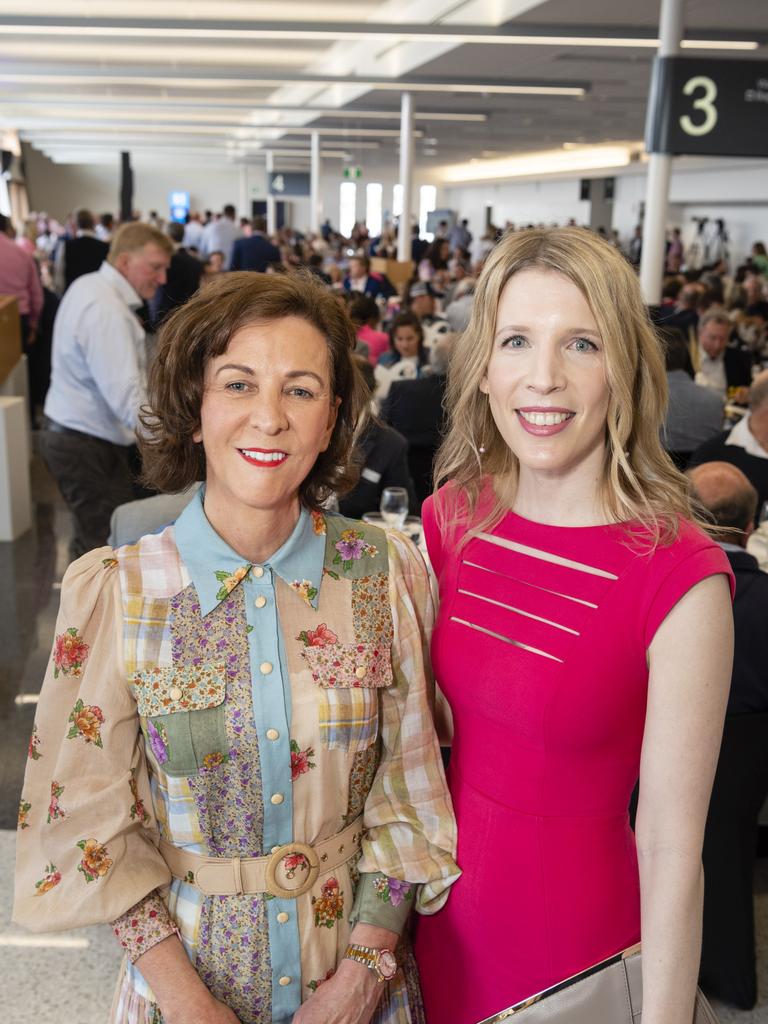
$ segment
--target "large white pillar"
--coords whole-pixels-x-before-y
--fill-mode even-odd
[[[400,165],[399,180],[402,187],[402,211],[399,230],[397,255],[399,261],[406,261],[411,259],[411,234],[413,159],[413,126],[414,114],[412,93],[404,92],[401,98],[400,155]]]
[[[640,273],[640,281],[645,302],[651,306],[660,303],[664,268],[666,227],[672,162],[672,155],[655,153],[650,155],[648,169]],[[662,0],[660,16],[660,42],[659,55],[663,57],[674,56],[679,53],[683,32],[683,0]]]
[[[270,150],[266,150],[266,174],[267,196],[266,200],[267,218],[267,234],[271,236],[276,232],[277,228],[276,205],[276,198],[269,189],[270,175],[274,170],[274,153]]]
[[[310,138],[310,217],[309,231],[319,236],[320,232],[322,215],[320,195],[320,176],[321,172],[320,153],[320,139],[318,131],[312,131]]]
[[[244,163],[239,166],[239,189],[238,212],[240,216],[251,218],[251,211],[248,199],[247,176],[247,167]]]

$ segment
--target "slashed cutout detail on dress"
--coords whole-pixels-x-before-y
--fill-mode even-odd
[[[512,551],[547,562],[576,570],[588,574],[612,580],[617,580],[618,576],[605,570],[595,567],[548,552],[544,551],[503,538],[482,532],[473,534],[473,537]]]
[[[511,577],[504,573],[468,560],[463,559],[462,564],[497,576],[501,576],[502,578],[539,591],[550,594],[554,596],[583,605],[592,609],[597,609],[599,606],[593,602],[557,591],[516,577]]]
[[[496,606],[520,615],[537,621],[576,636],[580,636],[580,633],[576,630],[535,614],[526,611],[489,597],[475,593],[465,589],[459,588],[457,592],[459,593]]]
[[[451,621],[460,624],[489,636],[537,655],[562,664],[563,660],[553,655],[516,640],[510,638],[479,625],[451,615]]]

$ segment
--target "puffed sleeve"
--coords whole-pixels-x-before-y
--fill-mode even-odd
[[[135,703],[126,684],[122,653],[122,611],[117,564],[109,547],[88,553],[69,567],[62,584],[60,608],[51,658],[42,688],[31,740],[19,814],[14,921],[34,931],[52,931],[114,921],[158,887],[169,884],[171,875],[157,848],[158,840]]]
[[[363,811],[366,834],[362,844],[361,873],[351,920],[378,925],[399,933],[413,904],[420,913],[431,914],[443,907],[451,885],[460,875],[456,862],[456,825],[431,712],[434,694],[428,648],[434,613],[426,567],[416,548],[402,535],[389,533],[390,593],[394,631],[392,658],[394,685],[381,692],[381,762]]]

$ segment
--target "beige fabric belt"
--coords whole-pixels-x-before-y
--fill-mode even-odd
[[[321,871],[331,871],[345,863],[359,851],[364,832],[361,815],[348,827],[335,835],[312,846],[301,842],[293,842],[274,848],[269,856],[246,858],[212,858],[183,850],[161,839],[159,849],[173,876],[196,886],[207,895],[269,894],[275,897],[293,899],[309,891],[315,883]],[[292,868],[297,884],[289,889],[286,884],[292,881],[282,870],[280,882],[276,874],[286,857],[299,855],[304,860]]]

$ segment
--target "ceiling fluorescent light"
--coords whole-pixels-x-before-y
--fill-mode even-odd
[[[471,162],[445,166],[436,170],[444,183],[451,183],[503,179],[527,176],[535,176],[621,167],[630,164],[633,148],[642,146],[640,142],[633,144],[535,152],[498,159],[484,160],[475,159]]]
[[[580,97],[586,95],[586,88],[579,86],[516,85],[496,82],[441,82],[409,81],[405,79],[369,79],[352,76],[339,77],[305,77],[298,75],[288,78],[233,78],[189,75],[178,78],[171,72],[166,76],[102,73],[98,70],[93,74],[51,74],[34,71],[28,74],[10,73],[2,71],[3,83],[17,83],[87,85],[92,88],[99,86],[132,84],[155,86],[160,88],[179,87],[204,87],[208,89],[239,88],[276,88],[280,86],[308,85],[320,87],[334,85],[354,86],[372,90],[429,93],[451,93]]]
[[[219,40],[277,40],[290,41],[335,42],[342,38],[346,40],[372,41],[394,39],[403,43],[435,43],[530,46],[631,48],[659,48],[659,39],[633,36],[546,35],[533,33],[516,35],[502,31],[490,32],[486,29],[469,31],[469,27],[444,25],[439,32],[429,25],[417,27],[411,24],[342,24],[328,26],[266,23],[227,28],[211,25],[192,27],[181,25],[115,25],[112,19],[105,19],[101,25],[55,24],[55,18],[44,24],[19,22],[10,24],[0,17],[0,27],[5,35],[31,35],[93,37],[116,39],[202,39],[209,42]],[[753,40],[710,40],[688,39],[681,44],[688,49],[750,50],[758,49],[759,43]]]

